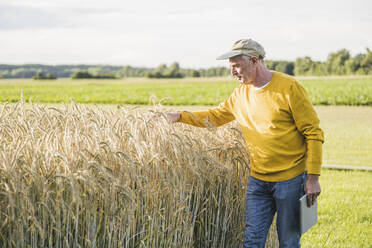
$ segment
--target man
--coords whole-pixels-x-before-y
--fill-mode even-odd
[[[300,247],[299,212],[299,199],[303,194],[307,194],[308,205],[313,205],[321,190],[318,180],[322,159],[323,132],[319,127],[319,120],[305,90],[294,78],[282,73],[268,70],[263,60],[265,53],[264,48],[258,43],[250,39],[243,39],[236,42],[228,53],[224,54],[216,59],[229,59],[232,75],[241,83],[233,92],[231,96],[217,107],[205,111],[189,113],[187,112],[167,113],[168,118],[174,122],[181,122],[200,127],[206,127],[206,122],[219,126],[236,119],[240,125],[250,154],[250,177],[247,189],[245,214],[246,222],[246,228],[244,236],[244,247],[264,247],[267,234],[275,213],[277,213],[277,229],[280,247]]]

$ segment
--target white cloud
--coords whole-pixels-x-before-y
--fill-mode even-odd
[[[310,2],[241,0],[228,2],[207,0],[203,1],[147,1],[143,0],[129,1],[110,1],[86,0],[77,2],[72,0],[2,0],[0,7],[0,63],[26,63],[30,62],[49,63],[82,63],[129,64],[141,66],[155,66],[161,63],[181,62],[181,66],[194,67],[206,67],[214,65],[226,65],[226,62],[215,61],[215,57],[227,50],[235,40],[245,37],[252,37],[265,46],[269,59],[293,59],[307,55],[317,60],[325,60],[328,53],[344,47],[355,53],[361,52],[372,43],[372,37],[369,31],[372,18],[370,14],[371,2],[366,0],[342,1],[327,1],[315,0]]]

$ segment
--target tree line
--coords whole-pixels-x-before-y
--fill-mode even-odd
[[[331,75],[372,75],[372,52],[368,47],[365,53],[360,53],[352,57],[349,51],[345,49],[342,49],[336,52],[329,54],[326,62],[320,62],[314,61],[309,57],[297,58],[294,65],[294,75],[314,75],[318,76]]]
[[[162,64],[155,68],[135,67],[130,66],[90,65],[44,65],[38,64],[12,65],[0,64],[0,78],[31,78],[38,79],[71,78],[75,79],[84,78],[113,78],[136,77],[161,78],[203,77],[218,77],[230,75],[230,69],[226,67],[214,67],[203,69],[193,69],[181,68],[178,62],[174,62],[169,66]],[[269,69],[286,73],[292,75],[318,76],[337,75],[372,75],[372,52],[368,47],[365,53],[360,53],[352,56],[346,48],[329,54],[325,62],[318,61],[314,61],[308,56],[298,58],[294,61],[276,60],[264,60]]]

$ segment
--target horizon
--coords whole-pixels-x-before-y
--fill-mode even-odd
[[[345,1],[327,1],[315,0],[311,4],[303,3],[298,4],[288,0],[282,1],[261,2],[257,0],[239,0],[229,4],[222,1],[208,1],[174,2],[167,0],[160,2],[153,2],[142,0],[131,2],[124,2],[117,0],[109,0],[103,4],[97,0],[84,0],[78,3],[70,0],[47,2],[40,0],[3,0],[0,4],[0,63],[12,65],[37,64],[46,65],[93,65],[126,66],[152,68],[162,64],[177,62],[184,68],[206,68],[219,66],[228,67],[228,61],[215,61],[216,57],[230,49],[235,41],[242,38],[252,38],[263,45],[267,54],[266,60],[285,60],[294,62],[296,58],[308,56],[313,60],[324,62],[329,54],[345,48],[354,56],[359,53],[365,53],[367,47],[372,48],[372,35],[365,31],[370,29],[372,18],[369,11],[372,7],[372,2],[365,0]]]
[[[170,66],[171,64],[175,62],[179,63],[180,67],[184,69],[204,69],[214,67],[229,67],[227,63],[227,66],[221,65],[206,67],[197,67],[199,68],[191,67],[183,67],[178,61],[174,61],[167,63],[162,63],[158,65],[154,66],[136,66],[128,64],[100,64],[78,63],[67,63],[59,64],[37,63],[4,63],[0,61],[0,65],[22,66],[30,65],[51,66],[103,66],[122,67],[129,66],[135,68],[155,68],[159,66],[160,65],[165,64],[166,66]],[[291,62],[295,63],[295,60],[298,58],[291,60],[277,59],[273,60],[264,58],[264,61],[280,61]],[[297,58],[310,57],[313,62],[318,62],[325,63],[326,61],[313,60],[314,59],[309,56],[305,55],[303,57],[299,57]],[[349,53],[351,57],[352,57],[358,54],[361,54],[362,52],[354,54]],[[333,51],[329,53],[329,54],[337,52],[338,51]],[[342,49],[346,49],[344,48],[339,48]]]

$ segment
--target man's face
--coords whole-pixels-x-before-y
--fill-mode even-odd
[[[232,76],[233,76],[241,83],[245,83],[247,84],[253,81],[255,75],[254,74],[254,66],[251,60],[246,59],[241,56],[236,56],[229,59],[231,71]]]

